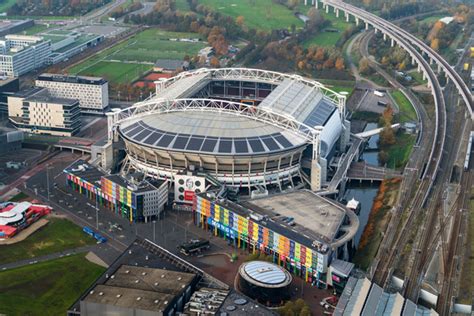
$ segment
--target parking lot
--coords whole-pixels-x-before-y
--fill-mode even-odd
[[[126,27],[110,25],[88,25],[80,27],[72,30],[89,34],[102,35],[105,37],[114,37],[127,30],[128,28]]]
[[[392,105],[391,106],[394,111],[394,113],[398,113],[398,108],[394,104],[393,100],[389,96],[388,92],[383,92],[384,96],[383,97],[375,95],[374,92],[369,90],[361,100],[356,110],[361,111],[373,112],[382,114],[385,109],[387,105]]]

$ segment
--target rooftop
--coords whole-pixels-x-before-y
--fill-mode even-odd
[[[102,176],[107,175],[102,171],[83,160],[78,160],[63,170],[70,174],[72,174],[88,182],[88,183],[98,185],[100,182]]]
[[[34,87],[32,88],[21,90],[17,92],[10,96],[15,97],[22,98],[26,98],[43,91],[46,91],[46,89],[42,87]]]
[[[36,94],[28,97],[23,101],[38,102],[42,102],[56,104],[68,105],[72,105],[77,104],[78,107],[80,102],[76,99],[71,99],[55,97],[48,95],[50,94],[44,93],[39,93],[41,94]]]
[[[313,240],[320,240],[329,243],[334,241],[338,232],[344,221],[346,215],[346,211],[343,207],[308,190],[300,190],[287,193],[279,194],[247,201],[241,203],[242,205],[259,213],[259,214],[266,215],[277,225],[285,227],[294,233],[301,234]],[[295,226],[290,226],[293,222]]]
[[[292,278],[288,271],[283,269],[277,265],[267,262],[263,261],[251,261],[249,262],[243,263],[239,269],[240,275],[250,282],[259,284],[260,286],[269,287],[273,287],[277,288],[286,286],[290,284],[292,280]]]
[[[197,276],[194,274],[177,271],[172,271],[164,269],[151,268],[126,265],[121,265],[111,276],[105,283],[105,285],[126,288],[132,288],[147,291],[152,291],[164,293],[175,296],[178,295],[186,289],[186,287],[190,285]]]
[[[305,144],[305,140],[298,135],[274,126],[245,117],[241,117],[216,111],[217,112],[178,112],[159,114],[152,114],[138,120],[124,123],[120,128],[122,134],[135,142],[139,142],[146,146],[162,148],[173,150],[191,152],[205,152],[226,155],[236,155],[265,154],[270,152],[285,151]]]
[[[40,75],[39,75],[37,79],[37,80],[46,81],[62,82],[69,83],[92,84],[97,85],[101,85],[106,83],[108,82],[104,79],[99,77],[79,76],[71,76],[58,74],[44,73]]]
[[[151,311],[157,312],[165,310],[174,299],[173,295],[150,291],[146,291],[137,289],[103,285],[97,284],[86,296],[83,301],[87,302],[110,305],[127,308]]]
[[[131,189],[131,191],[139,193],[142,192],[146,192],[155,190],[161,186],[161,185],[166,182],[162,180],[157,180],[141,182],[137,184],[135,184],[132,182],[117,174],[113,174],[111,175],[107,175],[103,177],[123,187]]]

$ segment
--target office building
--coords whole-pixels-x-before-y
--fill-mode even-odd
[[[147,222],[151,220],[159,218],[165,206],[168,202],[168,182],[159,180],[144,180],[141,175],[132,175],[127,179],[117,175],[108,175],[104,172],[82,160],[78,160],[63,171],[67,174],[67,184],[77,191],[109,209],[113,212],[122,217],[127,219],[131,222]]]
[[[47,89],[34,88],[29,90],[18,93],[8,97],[9,109],[9,119],[17,128],[31,133],[44,134],[59,136],[71,136],[79,132],[81,125],[80,112],[78,100],[52,97],[48,93]]]
[[[46,87],[52,96],[63,98],[71,98],[79,100],[80,108],[83,113],[103,113],[104,109],[108,107],[109,102],[108,91],[108,81],[102,78],[79,76],[71,76],[45,73],[39,76],[36,81],[36,87]]]
[[[44,40],[43,37],[36,36],[16,35],[7,35],[4,39],[0,40],[0,74],[9,77],[17,77],[30,71],[46,65],[51,54],[51,42],[48,40]]]

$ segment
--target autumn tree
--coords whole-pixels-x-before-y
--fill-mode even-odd
[[[243,17],[245,16],[238,16],[236,19],[236,24],[240,26],[241,28],[244,24],[245,18]]]
[[[335,64],[335,68],[340,71],[344,70],[345,66],[344,61],[344,59],[340,57],[338,59],[337,57]]]
[[[438,51],[439,49],[439,44],[440,46],[439,40],[438,38],[434,38],[431,40],[431,44],[430,45],[433,50]]]
[[[222,29],[216,26],[211,29],[211,30],[208,36],[208,43],[214,48],[217,55],[223,55],[227,54],[228,50],[228,44],[226,40]]]
[[[213,56],[210,60],[210,66],[214,68],[218,68],[220,65],[220,63],[217,57]]]
[[[359,72],[362,74],[368,74],[370,72],[370,68],[369,61],[368,59],[364,57],[359,62]]]

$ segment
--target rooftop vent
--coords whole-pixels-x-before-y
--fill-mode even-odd
[[[142,274],[144,277],[147,273],[146,272],[142,272]]]
[[[99,296],[103,296],[105,294],[103,292],[99,292]]]
[[[159,300],[154,300],[154,303],[157,304],[159,303]]]
[[[141,300],[141,297],[137,297],[136,300],[139,301]]]
[[[125,273],[128,274],[130,273],[130,270],[126,270]]]
[[[121,297],[121,294],[117,294],[116,297],[119,298]]]

